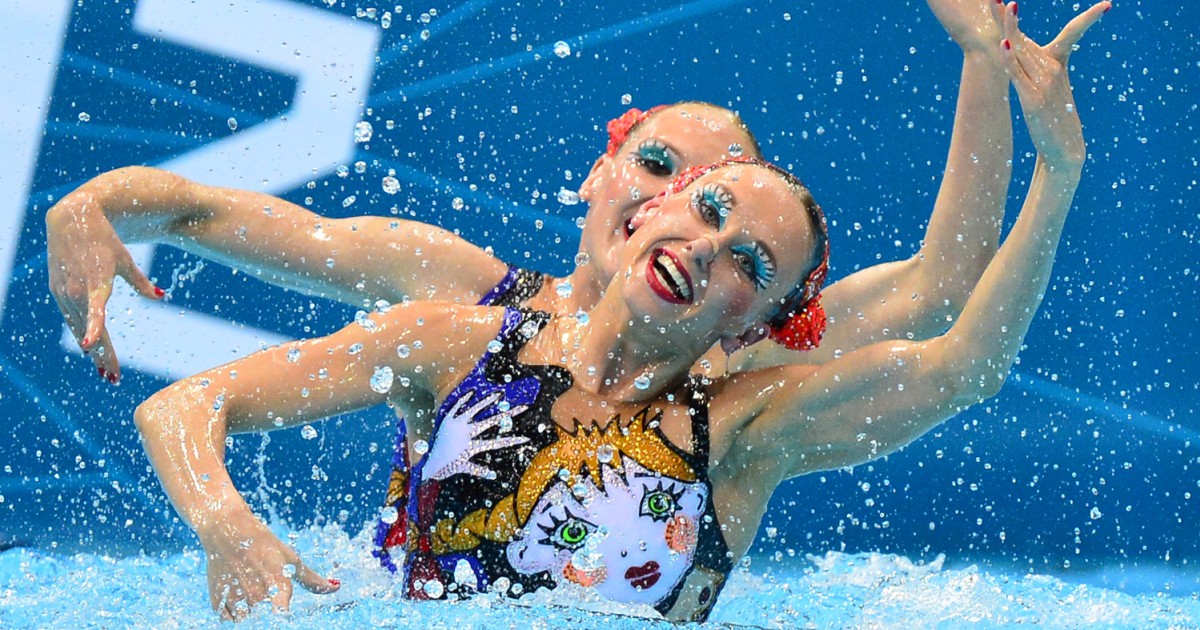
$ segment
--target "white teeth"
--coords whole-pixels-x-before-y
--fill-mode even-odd
[[[675,288],[679,296],[686,301],[691,301],[691,289],[689,285],[671,257],[664,254],[656,258],[656,263],[668,272],[671,276],[667,284]],[[665,277],[661,279],[667,280]]]

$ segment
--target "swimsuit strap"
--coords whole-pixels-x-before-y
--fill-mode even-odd
[[[515,307],[522,305],[536,294],[544,282],[545,275],[535,271],[509,266],[505,275],[477,304],[484,305]]]
[[[691,419],[691,428],[693,447],[693,455],[699,465],[698,469],[703,471],[706,478],[709,462],[710,440],[709,414],[708,410],[710,399],[707,387],[710,381],[706,377],[696,374],[691,374],[687,382],[688,412]]]

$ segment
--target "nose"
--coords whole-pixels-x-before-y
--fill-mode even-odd
[[[698,267],[703,270],[707,270],[720,251],[720,244],[718,240],[710,234],[705,234],[693,240],[686,245],[683,250],[686,256],[691,256]]]

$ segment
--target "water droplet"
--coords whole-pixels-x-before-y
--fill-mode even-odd
[[[624,105],[630,105],[632,102],[632,95],[627,93],[621,96],[621,103]]]
[[[302,388],[300,393],[303,398],[307,398],[310,394],[310,390],[307,388]]]
[[[586,221],[584,217],[580,216],[575,219],[575,226],[580,229],[584,228],[586,224]]]
[[[384,506],[380,512],[380,520],[388,525],[393,524],[399,519],[399,513],[397,508],[393,506]]]
[[[444,586],[440,580],[436,579],[431,579],[422,585],[422,590],[429,598],[438,599],[444,594]]]
[[[373,128],[370,122],[364,121],[359,121],[354,128],[354,139],[356,143],[365,143],[371,140],[373,133]]]
[[[634,187],[630,189],[630,196],[633,201],[637,201],[641,199],[642,194],[639,187]]]
[[[426,454],[429,450],[429,445],[427,441],[423,440],[416,440],[413,444],[413,450],[418,454],[422,455]]]
[[[213,406],[213,410],[218,411],[222,409],[225,401],[225,397],[224,394],[218,394],[214,400]]]
[[[382,16],[380,21],[380,25],[382,29],[386,29],[390,28],[392,21],[392,14],[385,11]]]
[[[642,375],[635,378],[634,383],[635,387],[640,390],[645,390],[649,388],[650,384],[650,378],[646,375]]]
[[[576,267],[586,265],[590,262],[590,258],[588,254],[583,252],[576,253],[574,260]]]
[[[231,131],[236,131],[238,126],[238,122],[236,118],[231,117],[227,119],[227,125]]]
[[[491,340],[487,345],[487,351],[494,354],[499,352],[503,349],[503,345],[500,341],[496,340]]]
[[[559,190],[556,196],[558,202],[564,205],[575,205],[579,203],[580,199],[577,193],[564,187]]]
[[[356,202],[356,195],[348,195],[342,202],[343,207],[348,207],[352,205]]]
[[[498,410],[502,412],[508,412],[511,408],[511,403],[506,400],[500,400],[496,405]]]
[[[1102,513],[1098,507],[1092,507],[1090,511],[1090,519],[1095,520],[1102,518]]]
[[[576,482],[572,487],[572,494],[578,499],[583,499],[587,497],[589,493],[587,485],[581,482]]]
[[[453,210],[460,211],[465,208],[465,204],[464,200],[460,197],[456,197],[452,199],[451,206]]]
[[[336,173],[338,177],[344,178],[348,176],[349,172],[349,167],[345,165],[339,165],[336,169]]]
[[[326,266],[329,268],[333,268],[335,266],[335,262],[333,258],[327,258],[326,262]]]
[[[301,430],[302,437],[306,440],[311,440],[317,437],[318,433],[316,429],[311,425],[304,425]]]
[[[561,481],[566,482],[570,480],[571,476],[571,472],[566,468],[560,468],[557,475]]]
[[[91,118],[90,114],[86,112],[79,112],[78,118],[80,122],[90,122]]]
[[[597,458],[600,463],[608,464],[613,460],[615,452],[614,447],[608,444],[602,444],[597,449]]]
[[[425,41],[429,39],[431,35],[431,32],[427,29],[420,31],[420,40]]]
[[[587,325],[589,322],[589,314],[581,309],[575,315],[578,324],[583,325]]]
[[[362,351],[363,347],[363,343],[356,343],[349,346],[348,353],[352,355],[355,355]]]
[[[554,54],[560,58],[565,58],[571,55],[571,49],[568,43],[564,41],[559,41],[554,44],[553,49]]]
[[[373,391],[380,394],[385,394],[390,391],[394,381],[394,374],[392,369],[387,366],[381,366],[375,368],[374,372],[370,380],[370,386]]]
[[[366,161],[355,161],[354,166],[355,172],[361,174],[366,172],[367,166]]]
[[[731,143],[728,148],[729,155],[733,157],[739,157],[743,155],[744,149],[742,145],[738,143]]]
[[[410,347],[404,344],[400,344],[397,348],[396,352],[398,357],[403,358],[407,358],[410,354]]]
[[[556,288],[556,292],[559,297],[566,298],[570,296],[573,291],[573,287],[571,283],[566,281],[562,281],[564,282],[560,282]]]
[[[294,577],[297,571],[297,567],[293,564],[285,564],[282,571],[284,577],[291,579],[290,578]]]
[[[377,329],[377,325],[374,321],[370,319],[368,313],[362,310],[358,310],[355,315],[354,320],[355,323],[369,332],[371,332]]]
[[[287,353],[287,361],[290,363],[294,363],[298,362],[301,356],[301,351],[297,348],[291,348]]]

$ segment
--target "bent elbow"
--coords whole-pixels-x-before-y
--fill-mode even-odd
[[[954,384],[952,396],[955,404],[962,407],[968,407],[995,397],[1001,390],[1007,378],[1009,370],[1007,366],[1001,367],[990,365],[992,361],[986,361],[984,366],[968,366],[973,369],[957,370],[952,380]]]

